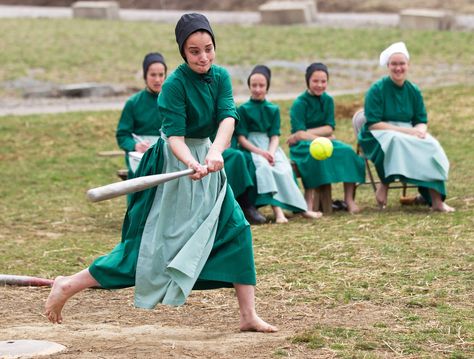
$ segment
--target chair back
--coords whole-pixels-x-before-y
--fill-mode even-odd
[[[354,115],[352,119],[352,124],[354,132],[356,139],[358,138],[358,135],[363,126],[366,122],[365,113],[364,114],[364,109],[359,109]]]

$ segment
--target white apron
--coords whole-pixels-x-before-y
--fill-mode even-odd
[[[300,209],[307,212],[307,205],[301,192],[293,176],[293,172],[289,161],[282,149],[279,146],[275,154],[275,165],[271,166],[265,158],[255,153],[251,153],[256,169],[257,190],[259,194],[271,193],[273,198],[284,204]],[[262,149],[268,149],[270,139],[266,133],[258,132],[250,132],[247,139],[256,146]]]
[[[387,177],[391,175],[400,175],[417,180],[429,182],[434,181],[445,181],[448,179],[449,165],[448,159],[443,149],[437,140],[429,134],[423,139],[396,131],[384,130],[372,130],[371,133],[379,143],[384,153],[384,170]],[[387,122],[393,125],[401,127],[412,127],[411,124],[403,122]]]

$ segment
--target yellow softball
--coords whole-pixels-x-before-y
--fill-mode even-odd
[[[311,155],[311,156],[317,160],[324,160],[332,156],[333,150],[333,146],[332,141],[325,137],[318,137],[311,142],[309,150]]]

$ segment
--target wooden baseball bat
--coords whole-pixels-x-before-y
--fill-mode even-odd
[[[103,186],[87,190],[87,196],[90,201],[95,202],[101,201],[117,197],[122,195],[141,191],[180,177],[192,174],[196,171],[190,168],[185,170],[161,174],[138,177],[128,180],[113,183]]]
[[[54,281],[55,280],[36,277],[19,275],[0,274],[0,285],[5,285],[28,286],[52,286]]]

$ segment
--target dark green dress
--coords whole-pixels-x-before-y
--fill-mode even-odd
[[[135,146],[137,142],[133,137],[132,134],[140,136],[159,136],[162,122],[157,103],[158,94],[152,93],[145,89],[129,97],[122,111],[118,124],[116,132],[116,138],[118,146],[126,152],[125,159],[129,173],[129,178],[134,175],[129,163],[128,152],[135,151]]]
[[[232,137],[231,145],[223,152],[224,166],[228,182],[233,191],[236,198],[237,198],[246,192],[250,195],[249,199],[253,202],[251,193],[254,193],[255,181],[255,167],[251,158],[251,156],[247,156],[238,146],[236,138]]]
[[[306,204],[294,178],[290,164],[288,159],[279,146],[275,154],[275,166],[268,166],[268,162],[258,155],[252,154],[249,151],[243,150],[253,157],[257,170],[257,177],[256,181],[258,193],[255,203],[259,207],[268,205],[280,207],[293,212],[300,212],[306,210]],[[240,121],[235,131],[237,136],[244,136],[257,147],[267,148],[271,136],[280,136],[280,110],[278,106],[266,100],[256,100],[251,98],[237,108],[240,117]]]
[[[237,136],[241,136],[248,137],[250,132],[261,132],[267,134],[268,137],[276,136],[280,136],[280,111],[278,106],[266,100],[261,101],[259,100],[250,99],[238,107],[238,112],[241,120],[236,128],[235,132]]]
[[[213,65],[207,74],[201,75],[192,71],[187,64],[181,64],[164,83],[159,99],[159,109],[163,119],[162,132],[167,136],[183,136],[190,139],[204,139],[215,135],[220,121],[228,117],[238,119],[232,95],[232,90],[230,77],[225,69]],[[193,289],[208,289],[222,287],[232,287],[234,283],[256,285],[256,280],[250,227],[233,195],[232,191],[228,185],[226,194],[222,205],[212,250],[195,284]],[[108,255],[98,258],[89,268],[91,275],[105,288],[121,288],[135,285],[135,276],[141,240],[148,216],[156,198],[157,187],[133,194],[125,216],[122,232],[122,241]],[[154,147],[146,152],[137,170],[137,176],[160,173],[166,165],[164,155],[166,143],[161,138]],[[190,194],[175,193],[175,203],[187,203],[186,197]],[[178,213],[173,224],[168,224],[179,228],[180,217]],[[219,176],[218,172],[208,176]],[[163,229],[155,228],[159,232]],[[182,180],[191,180],[186,177]]]
[[[361,183],[365,181],[365,165],[363,159],[355,153],[351,146],[337,140],[331,140],[333,145],[333,153],[331,157],[322,161],[314,159],[309,152],[309,148],[311,141],[299,141],[297,144],[290,147],[290,157],[295,163],[301,176],[304,188],[316,188],[322,185],[340,182],[349,183]],[[332,97],[325,93],[320,96],[311,95],[308,91],[304,91],[294,102],[290,110],[291,124],[291,132],[293,133],[323,126],[328,125],[335,129],[334,106],[334,102]]]
[[[384,154],[379,143],[372,134],[369,129],[370,126],[381,121],[386,122],[390,121],[410,123],[413,126],[420,123],[427,123],[427,114],[421,92],[417,86],[409,81],[405,81],[404,85],[400,87],[393,82],[388,75],[377,81],[371,86],[366,95],[364,108],[365,116],[367,121],[359,133],[358,140],[365,154],[374,164],[377,172],[380,178],[383,183],[390,183],[397,179],[409,183],[417,185],[420,192],[430,204],[431,203],[428,188],[434,189],[441,194],[444,200],[446,194],[446,190],[444,181],[432,181],[430,182],[422,181],[400,175],[393,175],[386,177],[384,170]]]

